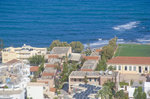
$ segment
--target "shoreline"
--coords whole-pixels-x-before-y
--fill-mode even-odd
[[[91,49],[100,48],[108,44],[110,39],[106,40],[108,39],[97,39],[97,41],[91,41],[89,44],[89,45]],[[137,44],[150,45],[150,40],[149,40],[145,41],[147,40],[141,41],[128,41],[123,39],[119,39],[118,37],[117,44]],[[4,42],[4,47],[2,48],[15,47],[20,47],[24,44],[29,45],[33,47],[48,48],[52,42],[51,41],[48,45],[47,43],[47,47],[46,45],[42,46],[41,47],[42,43],[40,44],[41,43],[37,44],[40,46],[36,46],[38,45],[34,43],[29,43],[17,44],[17,46],[11,46],[13,45],[8,46],[6,44],[6,47]],[[87,47],[87,43],[83,43],[80,41],[83,45],[84,47],[85,50]],[[60,41],[62,42],[66,42],[69,43],[67,41]],[[70,43],[73,41],[69,42]],[[16,44],[12,44],[14,45]]]

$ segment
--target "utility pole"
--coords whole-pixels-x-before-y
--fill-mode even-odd
[[[0,52],[3,48],[3,41],[4,40],[0,39]]]
[[[0,39],[0,64],[2,61],[2,53],[1,52],[3,48],[3,41],[4,40]]]

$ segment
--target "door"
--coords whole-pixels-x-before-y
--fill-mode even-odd
[[[142,72],[141,67],[140,65],[139,67],[139,73],[141,73]]]

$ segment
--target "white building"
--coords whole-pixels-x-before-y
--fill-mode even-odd
[[[4,64],[1,64],[0,67],[0,99],[25,99],[25,95],[27,83],[30,82],[30,78],[28,77],[30,74],[30,65],[27,64],[21,61],[17,60],[12,60]]]
[[[37,99],[44,99],[44,93],[43,95],[44,89],[44,83],[28,83],[27,88],[27,96],[28,98]]]
[[[122,56],[118,56],[116,57],[111,58],[113,59],[108,60],[107,65],[109,66],[107,67],[112,66],[117,70],[115,71],[117,71],[123,74],[148,74],[150,71],[150,57],[130,57]]]
[[[0,89],[0,99],[25,99],[25,90],[17,89]]]
[[[146,93],[147,97],[147,99],[150,99],[150,82],[145,82],[144,85],[144,92]]]
[[[134,99],[134,97],[133,94],[134,96],[135,87],[132,87],[128,86],[127,89],[129,99]]]
[[[16,48],[12,47],[9,47],[2,50],[2,63],[5,63],[11,60],[16,59],[20,60],[24,60],[28,59],[28,58],[33,56],[36,55],[45,55],[47,52],[47,48],[40,48],[32,47],[28,45],[25,45],[25,44],[21,47]]]

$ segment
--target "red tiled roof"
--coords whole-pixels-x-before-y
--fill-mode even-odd
[[[50,88],[51,93],[52,92],[56,92],[56,88]]]
[[[81,71],[94,71],[91,69],[81,69]]]
[[[36,82],[48,84],[48,81],[38,81]]]
[[[110,60],[109,59],[107,63],[110,64],[133,64],[146,65],[150,65],[150,57],[131,57],[117,56],[119,57],[115,57]]]
[[[44,76],[54,76],[54,73],[47,73],[45,72],[41,75]]]
[[[48,58],[59,58],[59,56],[57,55],[48,55]]]
[[[45,68],[46,67],[48,68],[51,67],[56,67],[56,65],[54,64],[46,64]]]
[[[101,50],[103,49],[97,49],[94,51],[99,52],[103,51]]]
[[[99,60],[99,57],[97,56],[83,56],[83,58],[85,58],[87,60]]]
[[[31,66],[30,68],[30,72],[37,72],[39,69],[39,67],[37,66]]]

